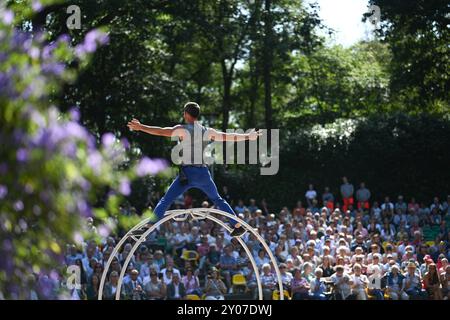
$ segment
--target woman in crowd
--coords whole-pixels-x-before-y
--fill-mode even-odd
[[[410,299],[419,299],[424,298],[425,293],[422,289],[422,280],[418,272],[416,272],[417,267],[415,263],[413,262],[409,262],[407,266],[407,273],[405,274],[404,285],[404,289],[405,291],[408,295]]]
[[[186,290],[186,294],[193,294],[201,296],[200,295],[202,294],[198,277],[194,274],[192,267],[188,267],[186,270],[186,275],[182,277],[182,283],[183,283]]]
[[[312,299],[319,300],[326,300],[326,294],[325,296],[326,289],[326,285],[323,279],[322,278],[323,273],[322,269],[318,268],[316,268],[315,273],[315,277],[310,283],[310,295]]]
[[[87,299],[90,300],[97,300],[98,298],[98,293],[100,281],[100,279],[95,273],[90,279],[89,283],[88,283],[86,291]]]
[[[205,287],[205,300],[224,300],[224,294],[226,293],[227,289],[224,282],[219,278],[219,274],[216,268],[212,268],[210,274],[207,279]]]
[[[144,284],[144,291],[146,295],[149,300],[162,300],[165,298],[166,294],[166,287],[163,281],[159,279],[158,280],[158,275],[156,271],[154,269],[150,269],[150,281]]]
[[[334,269],[332,265],[332,257],[328,255],[327,255],[322,258],[322,264],[318,267],[323,270],[323,277],[329,278],[333,273],[334,275]]]
[[[437,266],[433,263],[432,263],[428,265],[428,270],[425,274],[423,278],[424,286],[427,292],[430,297],[433,297],[434,300],[442,300],[441,283],[439,275],[437,271]]]
[[[408,300],[409,297],[403,289],[404,283],[404,279],[405,277],[401,274],[398,266],[397,265],[393,265],[390,271],[387,275],[387,284],[386,282],[387,293],[393,301],[394,300]]]
[[[369,280],[368,280],[367,276],[361,273],[362,270],[361,265],[357,264],[356,263],[353,267],[353,275],[351,275],[352,289],[352,293],[356,298],[358,300],[367,300],[366,288],[367,288]]]
[[[293,278],[291,282],[291,296],[293,300],[302,300],[309,299],[310,295],[309,294],[310,286],[307,280],[303,277],[302,276],[302,272],[300,268],[295,268],[293,274]]]

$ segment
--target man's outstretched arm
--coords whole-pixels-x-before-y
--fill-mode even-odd
[[[253,141],[258,139],[258,137],[262,135],[262,131],[256,131],[254,128],[251,132],[243,134],[239,133],[227,133],[223,132],[213,129],[209,129],[209,139],[216,141],[242,141],[249,140]]]
[[[134,119],[127,124],[127,125],[130,130],[135,131],[140,131],[144,132],[148,134],[159,136],[170,137],[174,135],[179,136],[183,136],[184,132],[181,125],[177,125],[173,127],[168,127],[148,126],[140,123],[138,119]]]

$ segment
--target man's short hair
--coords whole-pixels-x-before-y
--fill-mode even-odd
[[[195,118],[198,118],[200,114],[200,107],[197,103],[193,102],[189,102],[184,105],[184,112],[188,113],[190,115]]]

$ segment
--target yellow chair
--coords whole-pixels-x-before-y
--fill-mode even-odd
[[[189,294],[191,295],[187,295],[186,298],[188,300],[201,300],[199,296],[194,294]]]
[[[237,289],[242,289],[242,292],[246,292],[245,291],[247,287],[247,282],[243,274],[236,274],[234,276],[233,274],[232,280],[233,292],[237,292],[239,290]]]
[[[183,260],[192,261],[197,261],[199,258],[199,256],[198,252],[191,250],[184,250],[181,257]]]
[[[280,300],[280,297],[279,290],[274,290],[272,294],[272,300]],[[283,294],[285,299],[290,300],[291,298],[289,292],[287,290],[283,290]]]
[[[386,247],[389,243],[388,241],[384,241],[382,244],[383,249],[384,249],[385,251]]]
[[[425,244],[430,247],[434,246],[435,244],[435,242],[433,241],[426,241]]]
[[[368,298],[368,300],[375,300],[376,298],[376,296],[372,295],[369,294],[368,288],[365,289],[366,293],[366,294]],[[390,294],[388,292],[384,291],[384,299],[386,300],[390,300]]]
[[[232,284],[238,286],[246,286],[247,284],[246,280],[243,274],[234,274],[232,278]]]

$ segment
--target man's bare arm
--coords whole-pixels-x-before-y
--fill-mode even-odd
[[[250,132],[245,134],[237,133],[226,133],[213,129],[209,129],[209,139],[216,141],[242,141],[249,140],[253,141],[257,140],[258,137],[262,135],[262,131],[257,131],[254,129]]]
[[[181,125],[177,125],[173,127],[168,127],[148,126],[140,123],[138,119],[133,119],[133,120],[129,122],[127,126],[128,126],[130,130],[135,131],[141,131],[152,135],[168,137],[175,136],[183,136],[184,132]]]

